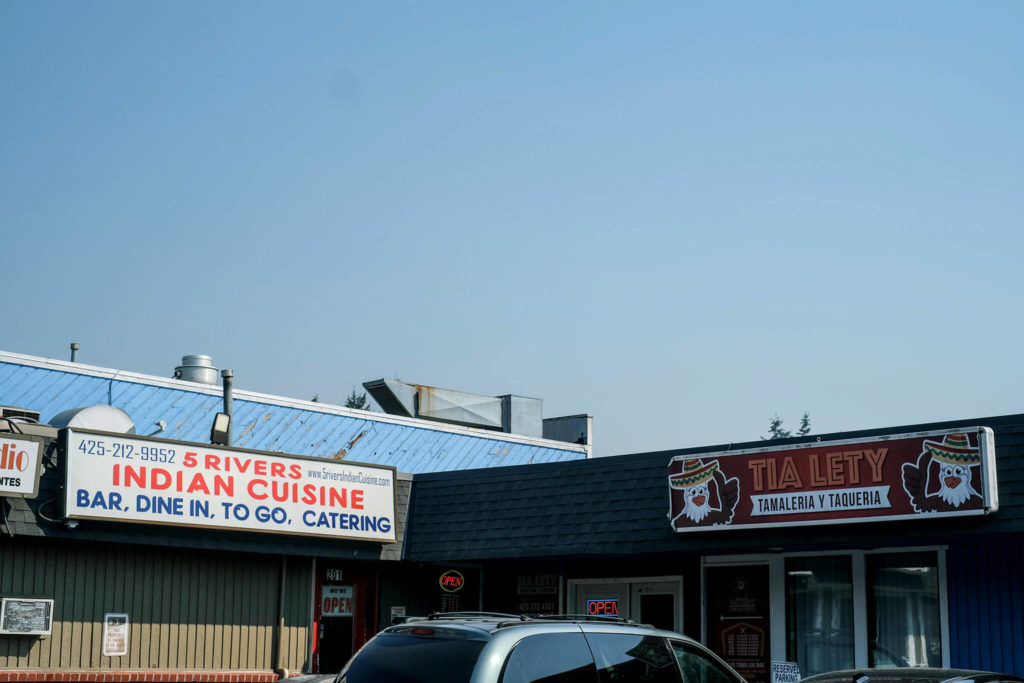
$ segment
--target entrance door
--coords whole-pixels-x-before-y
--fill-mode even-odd
[[[319,637],[319,672],[324,673],[338,673],[353,654],[354,616],[354,599],[355,587],[351,585],[323,585],[321,591],[321,607]]]
[[[681,587],[678,581],[636,583],[632,584],[632,603],[631,618],[640,623],[649,624],[657,628],[676,631],[680,631],[681,603]]]
[[[770,625],[771,618],[769,568],[768,564],[751,564],[747,565],[705,567],[705,585],[707,645],[729,663],[750,683],[765,683],[769,680],[771,652]]]

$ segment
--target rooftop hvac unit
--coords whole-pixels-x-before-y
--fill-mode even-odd
[[[41,415],[39,411],[30,410],[25,408],[9,406],[0,406],[0,419],[24,418],[30,421],[38,423]]]

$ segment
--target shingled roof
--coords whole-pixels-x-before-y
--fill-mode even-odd
[[[775,530],[732,529],[694,534],[673,533],[668,522],[669,494],[666,479],[668,462],[675,456],[764,447],[764,441],[674,450],[580,461],[440,474],[422,474],[414,477],[405,559],[423,561],[634,556],[666,554],[761,551],[774,546],[817,548],[855,544],[869,535],[876,546],[913,539],[941,543],[953,538],[1024,531],[1024,414],[812,436],[821,442],[972,426],[990,426],[995,432],[1000,509],[989,516],[812,526]],[[771,442],[779,446],[807,441],[796,438]]]

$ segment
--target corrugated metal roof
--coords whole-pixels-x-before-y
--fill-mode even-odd
[[[400,472],[419,473],[583,459],[589,456],[589,446],[438,424],[419,420],[237,390],[233,391],[233,445],[242,448],[395,466]],[[121,408],[132,418],[140,435],[154,434],[158,420],[167,423],[159,438],[208,443],[213,414],[223,409],[222,394],[218,387],[0,351],[0,404],[40,411],[43,423],[64,410],[101,404]]]

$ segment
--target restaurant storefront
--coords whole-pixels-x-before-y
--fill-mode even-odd
[[[795,662],[803,675],[866,666],[952,666],[1024,673],[1024,548],[1021,477],[1024,461],[1024,416],[1007,416],[795,439],[604,458],[586,462],[419,476],[414,487],[406,557],[415,562],[476,561],[483,565],[484,608],[502,611],[613,614],[680,630],[717,651],[752,683],[769,682],[772,662]],[[538,576],[558,595],[544,603],[524,599],[521,586]],[[468,517],[456,511],[482,506],[486,500],[487,517]],[[427,506],[434,512],[428,519],[416,512]],[[441,500],[451,513],[438,512]]]
[[[126,434],[24,425],[20,432],[0,433],[0,467],[19,474],[0,477],[3,540],[0,544],[0,680],[39,680],[73,671],[82,680],[271,681],[301,672],[336,671],[381,626],[380,601],[382,566],[398,564],[405,511],[396,501],[407,497],[412,478],[390,468],[142,437]]]

